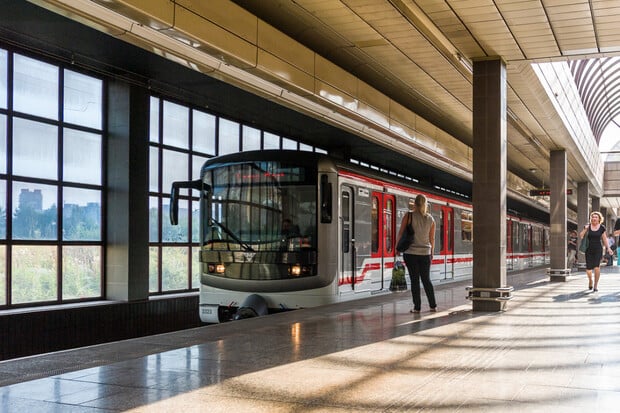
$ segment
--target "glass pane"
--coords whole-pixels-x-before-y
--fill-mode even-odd
[[[58,159],[58,150],[57,127],[23,119],[18,118],[14,118],[13,129],[13,174],[18,175],[32,177],[52,179],[57,179]]]
[[[101,192],[96,190],[91,190],[65,187],[63,191],[63,240],[101,241]]]
[[[101,185],[102,181],[101,175],[102,169],[102,139],[101,135],[69,129],[64,129],[63,162],[63,180],[68,181],[98,185]]]
[[[316,248],[316,217],[317,209],[316,184],[317,174],[310,168],[305,168],[296,164],[288,164],[277,162],[257,162],[252,163],[224,166],[210,170],[208,182],[213,187],[213,211],[202,211],[203,214],[212,212],[216,220],[226,227],[226,231],[221,231],[219,226],[203,228],[206,248],[222,248],[221,240],[231,241],[225,248],[241,250],[245,242],[256,251],[279,251],[283,247],[290,250],[297,248]],[[288,245],[282,245],[283,234],[293,241]],[[290,221],[287,230],[284,225],[285,221]],[[281,277],[277,274],[269,275],[275,277]]]
[[[150,101],[150,115],[149,120],[150,118],[149,129],[149,138],[151,142],[159,142],[159,99],[151,96]]]
[[[199,237],[200,237],[200,201],[192,201],[191,206],[192,204],[192,238],[191,242],[195,242],[196,243],[200,241]]]
[[[211,155],[215,155],[216,117],[199,111],[193,110],[193,150]]]
[[[162,208],[163,216],[167,218],[162,220],[162,242],[172,242],[185,243],[189,242],[188,235],[189,215],[188,204],[188,200],[179,200],[178,219],[178,225],[174,226],[170,224],[168,217],[169,206],[170,202],[170,198],[164,198],[162,201]]]
[[[158,242],[159,240],[158,217],[159,205],[157,197],[150,197],[149,200],[149,242]],[[164,216],[168,216],[167,212]]]
[[[8,54],[6,50],[0,49],[0,108],[7,109],[7,99],[8,93],[7,88],[8,60],[7,61]]]
[[[65,246],[63,249],[63,272],[62,299],[81,299],[97,297],[101,296],[101,246]]]
[[[57,188],[53,186],[31,183],[13,182],[13,213],[12,222],[14,239],[26,239],[53,240],[57,239]]]
[[[7,214],[6,209],[7,205],[6,180],[0,180],[0,239],[6,239]]]
[[[0,114],[0,173],[6,173],[7,157],[7,150],[6,141],[7,127],[6,116]]]
[[[180,290],[184,290],[188,288],[188,281],[189,277],[188,266],[188,247],[164,247],[162,250],[162,291]]]
[[[198,156],[193,156],[192,159],[192,174],[191,178],[192,180],[199,179],[201,176],[201,171],[203,164],[209,159],[204,157]],[[194,196],[198,196],[198,191],[194,191]]]
[[[178,147],[184,149],[189,149],[189,108],[169,102],[164,101],[163,128],[163,143],[167,145]]]
[[[98,79],[68,70],[64,70],[64,101],[63,118],[65,122],[76,124],[96,129],[102,129],[102,81]]]
[[[172,183],[175,181],[188,181],[189,154],[168,150],[163,150],[162,171],[163,175],[162,190],[165,193],[170,193]],[[187,195],[189,190],[186,189],[181,189],[179,194]]]
[[[4,245],[0,245],[0,305],[6,305],[6,270],[5,272],[6,264],[6,248]]]
[[[373,196],[372,200],[371,215],[371,251],[374,253],[378,252],[379,246],[379,217],[378,213],[379,207],[379,203],[378,198]]]
[[[243,125],[243,143],[242,147],[244,151],[260,150],[261,146],[261,134],[260,130]]]
[[[58,75],[59,71],[58,67],[16,54],[14,56],[14,87],[13,104],[14,110],[56,120],[58,119],[59,90],[58,79]]]
[[[55,301],[57,297],[57,246],[20,246],[14,245],[12,249],[11,271],[12,281],[11,289],[12,291],[12,303],[15,304],[46,301]]]
[[[159,291],[158,284],[158,247],[150,247],[149,250],[149,293],[155,293]]]
[[[282,141],[282,149],[292,150],[296,150],[298,149],[298,145],[296,141],[287,138],[283,138]]]
[[[194,289],[200,288],[200,265],[199,256],[201,248],[199,247],[192,247],[192,259],[191,263],[192,267],[192,284],[191,288]]]
[[[264,138],[263,149],[280,149],[280,137],[277,135],[273,135],[275,134],[265,132],[264,134]]]
[[[158,176],[159,168],[159,157],[158,159],[159,151],[157,147],[151,147],[149,151],[149,191],[154,192],[159,192],[159,174]]]
[[[311,152],[313,151],[313,147],[309,145],[301,143],[299,145],[299,150],[302,151],[306,151]]]
[[[219,148],[218,155],[222,155],[231,153],[235,153],[239,152],[239,124],[225,119],[220,119],[219,128]]]

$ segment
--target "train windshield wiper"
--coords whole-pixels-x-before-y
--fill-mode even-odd
[[[213,218],[211,218],[211,222],[215,224],[220,228],[229,236],[235,241],[242,247],[244,251],[254,251],[254,249],[249,245],[243,241],[236,235],[227,227],[223,224]]]

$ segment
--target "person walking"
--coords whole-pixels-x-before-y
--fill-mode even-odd
[[[586,268],[586,274],[588,278],[588,289],[598,292],[598,285],[600,277],[600,265],[603,254],[603,247],[607,253],[614,253],[609,246],[605,228],[602,224],[604,219],[601,213],[597,211],[593,211],[590,215],[590,224],[585,226],[579,235],[581,239],[588,236],[588,246],[585,252]],[[594,270],[594,283],[591,275]]]
[[[611,251],[611,253],[609,253],[605,254],[604,259],[606,263],[606,267],[610,267],[613,266],[614,257],[613,255],[615,252],[616,247],[615,244],[615,237],[611,234],[607,235],[606,234],[608,241],[608,246]]]
[[[416,196],[414,203],[409,205],[410,212],[403,217],[397,239],[400,239],[408,222],[408,215],[411,215],[411,224],[414,230],[414,240],[407,250],[403,251],[403,257],[408,270],[411,282],[411,290],[414,308],[409,312],[418,314],[421,310],[421,300],[420,281],[422,282],[428,301],[430,307],[430,311],[435,312],[437,306],[432,283],[430,279],[430,269],[435,240],[435,222],[432,216],[428,212],[427,198],[421,194]]]
[[[575,261],[577,250],[578,235],[576,230],[571,230],[568,236],[567,247],[568,253],[567,268],[572,269],[575,263]]]

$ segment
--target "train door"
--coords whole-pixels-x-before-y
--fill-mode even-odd
[[[436,243],[434,254],[439,254],[443,263],[443,280],[454,280],[454,212],[453,208],[446,206],[441,206],[439,224],[436,233],[439,237]]]
[[[385,284],[386,272],[391,271],[394,262],[395,230],[395,196],[381,192],[372,192],[371,197],[371,241],[370,262],[364,266],[365,280],[370,281],[372,290],[387,288]],[[367,276],[371,279],[366,280]]]
[[[355,276],[354,278],[356,256],[355,256],[354,211],[354,193],[352,188],[348,186],[342,186],[340,197],[340,236],[341,240],[340,245],[340,264],[339,285],[350,284],[353,291],[355,288]]]

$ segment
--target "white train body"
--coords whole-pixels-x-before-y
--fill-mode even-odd
[[[395,261],[402,258],[395,251],[396,237],[401,220],[407,209],[409,200],[423,192],[428,198],[429,210],[436,222],[436,240],[431,269],[431,277],[434,284],[471,279],[473,259],[472,229],[473,213],[471,204],[423,190],[400,180],[336,161],[326,156],[308,153],[277,151],[264,151],[224,156],[206,162],[202,172],[202,183],[209,186],[201,198],[202,233],[201,261],[200,315],[203,322],[218,322],[230,319],[234,311],[251,295],[259,295],[271,310],[312,307],[389,292],[392,270]],[[517,270],[549,263],[548,226],[510,216],[507,220],[507,270]],[[284,231],[292,225],[294,229]]]

